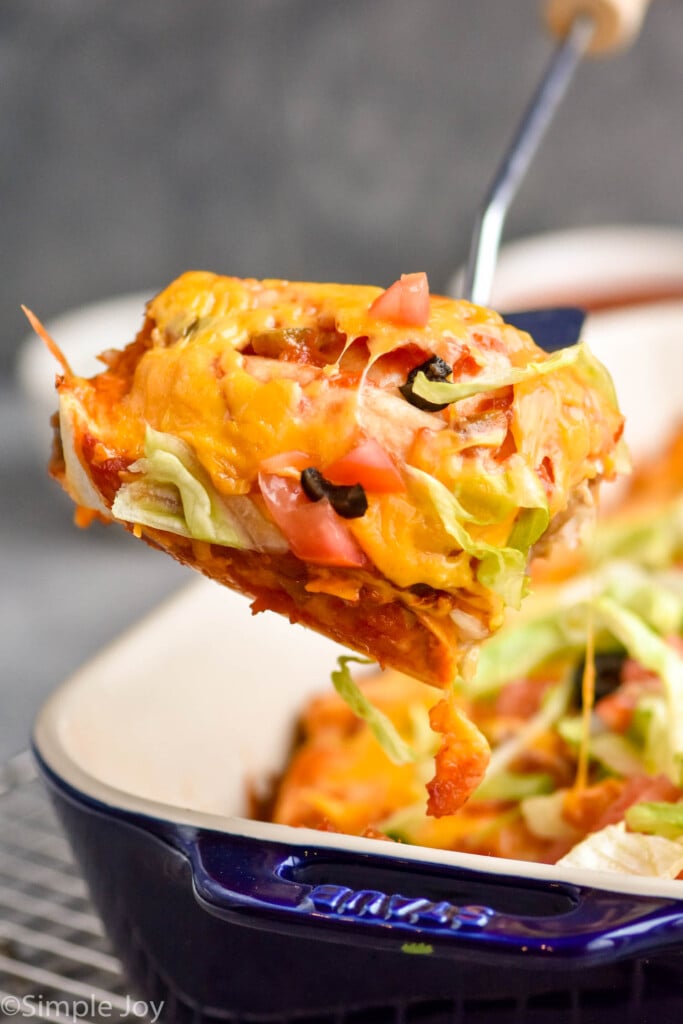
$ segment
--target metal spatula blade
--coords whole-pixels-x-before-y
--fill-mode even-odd
[[[534,339],[537,345],[546,351],[551,352],[571,346],[579,340],[586,317],[586,311],[577,307],[553,307],[545,309],[540,309],[503,314],[505,321],[519,329],[529,333]]]
[[[546,19],[551,29],[561,40],[523,116],[478,212],[473,232],[469,256],[464,275],[463,297],[481,306],[489,303],[500,241],[507,211],[580,62],[587,52],[602,53],[622,48],[635,38],[650,0],[546,0]],[[575,344],[579,339],[585,316],[584,310],[571,307],[556,307],[505,314],[506,321],[530,333],[541,348],[552,351]]]

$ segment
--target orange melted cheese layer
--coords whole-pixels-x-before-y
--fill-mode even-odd
[[[108,450],[132,461],[143,455],[146,424],[190,443],[218,490],[226,496],[256,492],[260,462],[283,451],[304,451],[321,470],[368,436],[376,438],[397,461],[420,468],[453,489],[464,468],[476,458],[478,476],[501,474],[521,457],[535,473],[545,460],[551,467],[548,494],[551,515],[565,507],[575,483],[608,472],[620,419],[618,412],[604,407],[570,366],[540,381],[515,386],[498,404],[487,395],[459,402],[440,413],[423,412],[403,400],[394,378],[379,371],[381,356],[413,345],[428,358],[437,354],[465,376],[493,375],[543,356],[530,337],[503,323],[497,314],[463,301],[431,296],[429,322],[422,328],[400,326],[374,318],[368,310],[382,289],[364,286],[245,280],[192,271],[181,276],[147,305],[147,348],[132,362],[125,353],[94,381],[71,381],[69,387],[78,394],[98,441]],[[409,485],[405,494],[370,495],[368,514],[348,524],[364,550],[383,574],[403,588],[419,582],[450,590],[469,586],[478,593],[470,558],[453,548],[453,541],[433,511],[421,508]],[[343,360],[321,366],[262,357],[249,350],[251,340],[270,331],[301,329],[338,332],[346,348],[360,340],[364,353],[349,372]],[[503,547],[515,518],[516,509],[505,519],[469,527],[474,538]],[[509,434],[515,439],[512,451],[501,454]]]

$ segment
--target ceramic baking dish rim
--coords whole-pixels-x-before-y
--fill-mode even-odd
[[[254,820],[238,815],[224,816],[159,802],[116,787],[100,780],[80,766],[60,743],[58,724],[62,706],[68,700],[72,688],[80,684],[79,674],[59,687],[45,703],[37,716],[33,733],[33,749],[39,760],[53,777],[106,812],[131,814],[173,826],[186,826],[243,838],[300,848],[317,848],[385,859],[392,856],[388,841],[347,835]],[[400,843],[400,858],[432,868],[457,868],[507,878],[573,885],[638,896],[650,896],[683,900],[683,882],[568,867],[559,870],[556,866],[435,849]]]

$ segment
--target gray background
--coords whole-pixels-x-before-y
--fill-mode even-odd
[[[2,635],[0,758],[24,747],[35,709],[45,693],[144,610],[189,578],[184,571],[125,536],[98,527],[83,535],[72,527],[70,505],[47,478],[30,442],[33,415],[13,380],[14,359],[25,329],[18,307],[24,301],[45,319],[88,301],[163,283],[190,266],[246,275],[388,283],[401,272],[427,269],[433,289],[441,289],[466,253],[473,212],[506,141],[551,51],[532,0],[0,0],[0,235],[2,239],[0,377],[0,628]],[[683,2],[656,0],[636,49],[611,61],[585,64],[521,191],[509,221],[508,237],[588,223],[681,224],[683,49]]]

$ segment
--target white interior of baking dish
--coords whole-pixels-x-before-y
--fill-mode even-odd
[[[103,802],[165,818],[247,834],[284,838],[297,845],[312,842],[311,832],[245,821],[247,783],[267,780],[282,768],[297,714],[308,696],[330,687],[329,674],[341,649],[323,638],[268,612],[252,617],[247,600],[204,580],[198,580],[81,670],[51,697],[38,718],[35,733],[36,746],[49,766],[68,783]],[[628,418],[627,437],[638,454],[653,448],[683,412],[683,302],[596,316],[585,333],[612,371]],[[401,846],[401,856],[453,864],[474,864],[505,873],[557,879],[556,869]],[[683,883],[604,876],[596,880],[606,888],[679,894]],[[387,854],[386,843],[315,832],[315,843]],[[595,873],[563,871],[563,877],[595,880]]]

